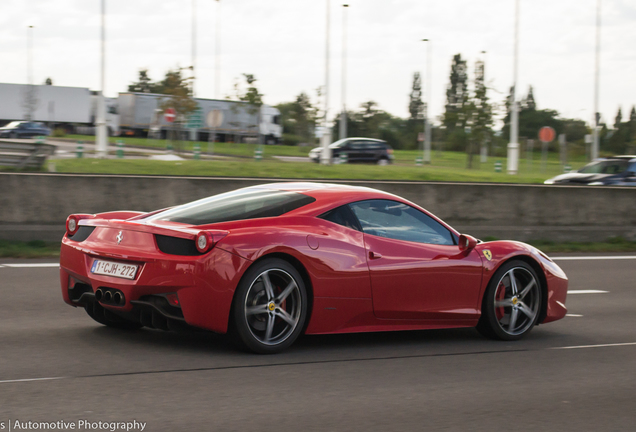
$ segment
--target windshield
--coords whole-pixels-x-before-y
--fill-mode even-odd
[[[594,162],[587,165],[582,168],[578,171],[579,173],[602,174],[616,174],[624,172],[627,168],[629,164],[629,160],[614,159],[616,160],[606,160]]]
[[[203,225],[230,221],[279,216],[313,202],[315,198],[295,192],[282,191],[257,188],[246,188],[206,198],[169,209],[151,216],[145,220],[152,221],[157,220],[184,223],[194,225]]]
[[[4,127],[9,128],[14,128],[18,126],[22,122],[18,121],[14,121],[4,126]]]
[[[334,148],[338,148],[344,144],[347,140],[348,139],[341,139],[329,145],[329,148],[334,149]]]

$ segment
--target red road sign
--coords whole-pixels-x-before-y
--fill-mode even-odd
[[[174,121],[176,117],[176,113],[174,109],[172,108],[167,108],[164,113],[164,117],[167,122],[174,122]]]
[[[550,127],[546,126],[547,127],[542,127],[539,132],[539,138],[542,142],[546,143],[550,142],[554,140],[556,136],[556,133],[554,129]]]

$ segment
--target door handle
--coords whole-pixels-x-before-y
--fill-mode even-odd
[[[382,258],[382,255],[376,252],[370,251],[369,254],[369,259],[377,259]]]

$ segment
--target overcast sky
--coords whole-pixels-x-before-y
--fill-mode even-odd
[[[377,102],[380,108],[400,117],[408,116],[408,99],[414,71],[424,72],[426,50],[421,38],[431,39],[432,79],[431,113],[437,118],[443,111],[451,59],[457,52],[467,59],[472,80],[475,60],[485,55],[487,80],[493,89],[489,97],[501,103],[513,80],[514,0],[348,0],[347,107],[356,108],[368,99]],[[265,102],[272,105],[293,100],[302,90],[316,98],[316,88],[325,83],[326,0],[197,0],[197,70],[196,92],[199,97],[214,98],[215,28],[217,13],[221,19],[220,97],[231,93],[234,80],[243,73],[254,73]],[[519,91],[523,96],[532,84],[538,107],[556,109],[563,116],[591,120],[593,111],[594,57],[596,0],[520,0]],[[50,76],[55,85],[99,88],[100,0],[0,0],[0,82],[27,83],[27,25],[34,25],[34,82],[41,83]],[[139,69],[148,68],[152,80],[160,80],[168,69],[191,64],[192,0],[106,0],[106,96],[114,96],[137,78]],[[636,0],[602,0],[600,110],[605,120],[613,124],[618,106],[622,106],[624,120],[636,99]],[[331,0],[330,117],[342,108],[342,1]]]

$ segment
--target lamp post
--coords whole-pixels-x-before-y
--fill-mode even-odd
[[[105,80],[105,0],[101,0],[101,60],[100,83],[100,90],[98,98],[96,130],[96,156],[99,158],[104,158],[107,154],[107,134],[105,118],[105,102],[104,98]]]
[[[342,53],[342,110],[340,120],[339,139],[343,139],[347,137],[347,125],[346,102],[346,25],[348,4],[343,4],[343,10]]]
[[[215,99],[219,99],[220,83],[220,55],[221,51],[220,38],[220,11],[221,9],[220,0],[216,0],[217,4],[216,12],[215,45],[215,84],[214,95]]]
[[[519,0],[515,0],[515,18],[514,41],[514,55],[513,78],[513,84],[511,98],[511,116],[510,139],[510,143],[508,144],[507,159],[507,172],[511,175],[516,175],[518,171],[519,146],[518,141],[518,107],[516,99],[516,94],[518,67],[518,49],[519,5]]]
[[[195,89],[196,51],[196,38],[197,34],[196,27],[196,0],[192,0],[192,23],[191,46],[191,70],[192,74],[191,78],[192,82],[191,84],[192,96],[194,99],[195,95]]]
[[[592,160],[598,158],[599,154],[599,128],[600,116],[598,104],[599,102],[599,85],[600,63],[600,41],[601,19],[601,0],[597,0],[596,32],[595,63],[595,74],[594,97],[593,141],[591,155]]]
[[[422,39],[423,42],[426,42],[426,84],[425,82],[426,93],[424,109],[424,140],[423,161],[426,165],[431,163],[431,150],[432,126],[429,120],[429,106],[431,102],[431,58],[430,49],[431,43],[430,39]]]
[[[326,39],[325,62],[325,75],[324,98],[324,110],[323,129],[322,142],[321,163],[325,165],[329,165],[331,161],[331,154],[329,146],[331,139],[331,133],[328,127],[329,92],[329,60],[330,54],[329,50],[330,42],[330,0],[326,0]]]
[[[33,84],[32,48],[33,42],[33,25],[29,25],[27,29],[27,85],[28,83],[27,91],[25,96],[26,116],[26,120],[29,121],[33,120],[34,97],[35,95]]]

